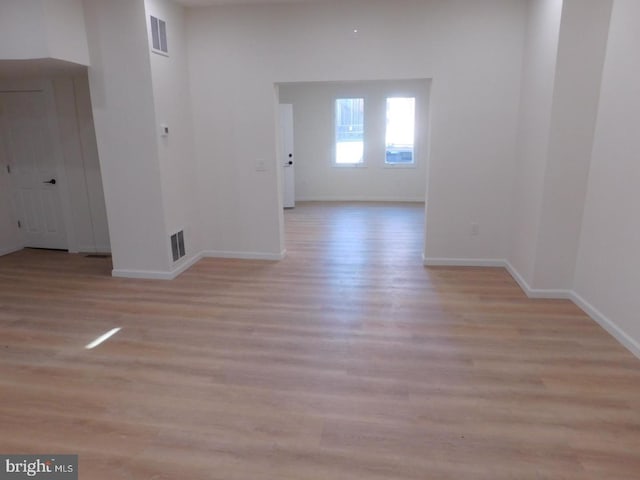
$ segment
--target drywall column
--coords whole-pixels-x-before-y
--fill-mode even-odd
[[[147,19],[152,15],[166,22],[166,29],[168,48],[168,55],[152,52],[150,56],[157,129],[157,140],[165,210],[164,214],[165,222],[169,234],[184,230],[186,256],[174,263],[174,268],[179,269],[198,257],[201,252],[199,208],[197,185],[198,181],[196,160],[195,162],[187,50],[187,36],[185,20],[185,8],[172,0],[145,0]],[[160,133],[159,125],[166,125],[169,129],[169,134],[163,137]],[[152,48],[151,35],[149,31],[149,48]],[[151,23],[147,20],[147,29]]]
[[[144,4],[142,0],[85,0],[84,5],[90,56],[89,81],[98,149],[102,174],[113,259],[113,275],[158,278],[168,278],[169,266],[169,244],[164,222],[164,210],[155,122],[154,103]]]
[[[640,127],[640,56],[636,54],[640,41],[640,3],[636,0],[615,0],[612,13],[593,149],[576,270],[574,289],[586,309],[640,357],[640,298],[638,291],[640,264],[640,218],[637,213],[640,202],[640,162],[640,138],[638,134]]]
[[[612,0],[564,0],[560,33],[549,138],[549,146],[546,164],[543,197],[535,257],[535,270],[531,286],[536,289],[551,290],[567,290],[572,286],[590,164],[600,89],[612,4]]]
[[[538,234],[542,204],[552,110],[552,103],[562,5],[562,0],[527,0],[527,21],[518,128],[512,221],[512,241],[509,258],[511,265],[527,284],[531,284],[534,278],[536,245]]]
[[[528,48],[525,54],[519,132],[518,168],[515,181],[513,231],[510,263],[529,294],[547,296],[563,296],[572,286],[597,112],[601,78],[612,4],[612,0],[529,0]]]

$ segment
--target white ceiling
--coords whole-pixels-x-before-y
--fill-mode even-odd
[[[328,1],[326,0],[176,0],[177,2],[186,6],[201,6],[224,5],[260,4],[287,3],[306,3],[322,1]]]

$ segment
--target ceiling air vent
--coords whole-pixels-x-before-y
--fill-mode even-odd
[[[186,252],[185,249],[184,234],[182,230],[170,236],[172,256],[174,262],[185,256]]]
[[[168,54],[167,38],[166,27],[166,22],[157,18],[158,17],[150,16],[151,33],[152,41],[152,45],[153,51],[159,53]]]

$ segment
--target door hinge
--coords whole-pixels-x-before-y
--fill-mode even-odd
[[[21,222],[19,219],[17,222],[18,228],[22,228]]]
[[[10,165],[6,165],[7,173],[10,174],[11,174],[11,167]]]

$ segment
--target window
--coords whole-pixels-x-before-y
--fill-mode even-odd
[[[336,148],[335,161],[335,165],[350,165],[354,166],[363,164],[364,142],[364,98],[340,98],[336,100],[335,123],[335,150]]]
[[[166,25],[165,21],[159,19],[153,16],[150,16],[151,28],[152,44],[153,50],[159,53],[161,52],[165,54],[169,53],[168,52],[167,41],[166,29]]]
[[[387,98],[386,107],[386,140],[385,163],[388,165],[415,165],[414,152],[415,118],[415,98],[397,97]]]

